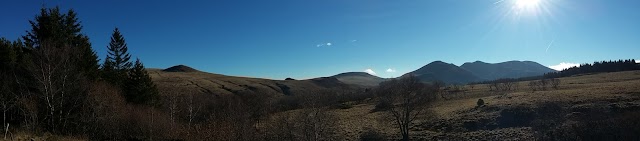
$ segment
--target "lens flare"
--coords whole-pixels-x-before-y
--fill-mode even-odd
[[[515,3],[516,7],[522,9],[527,9],[536,8],[540,2],[540,0],[517,0]]]

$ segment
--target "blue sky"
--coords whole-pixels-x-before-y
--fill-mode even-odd
[[[416,69],[432,61],[440,60],[458,65],[478,60],[493,63],[514,60],[526,60],[535,61],[547,66],[608,60],[640,58],[640,1],[636,0],[410,0],[399,1],[379,0],[255,0],[177,1],[173,0],[143,1],[116,0],[112,1],[99,1],[23,0],[0,2],[0,36],[13,40],[25,34],[29,27],[28,20],[33,19],[43,5],[47,7],[59,6],[64,10],[75,9],[84,27],[83,32],[89,36],[94,48],[103,60],[110,35],[116,26],[124,35],[133,56],[140,58],[149,68],[164,68],[179,64],[184,64],[204,71],[229,75],[279,79],[290,77],[300,79],[334,75],[342,72],[371,70],[381,77],[395,77]]]

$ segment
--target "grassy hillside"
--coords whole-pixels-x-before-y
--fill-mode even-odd
[[[544,137],[546,132],[563,135],[588,134],[584,131],[568,127],[582,127],[593,121],[603,124],[627,123],[610,121],[606,119],[626,120],[630,118],[640,118],[639,114],[631,114],[640,112],[640,71],[627,71],[623,72],[606,73],[560,78],[561,82],[558,89],[549,88],[543,91],[532,91],[527,85],[528,81],[516,83],[516,90],[506,91],[490,90],[488,86],[483,84],[465,86],[460,90],[445,90],[440,93],[439,100],[430,106],[430,114],[414,123],[411,134],[413,139],[478,140],[489,140],[502,139],[527,140]],[[228,76],[201,72],[166,72],[159,70],[148,70],[163,94],[177,93],[187,91],[205,94],[224,95],[239,94],[245,91],[249,91],[267,93],[275,96],[311,93],[315,90],[330,89],[349,89],[354,87],[343,83],[331,78],[321,78],[309,80],[274,80]],[[330,108],[326,113],[334,116],[337,133],[346,140],[357,140],[364,131],[371,130],[376,131],[390,138],[400,138],[397,129],[386,117],[384,112],[372,112],[376,103],[375,99],[368,99],[363,101],[347,102],[353,105],[346,108]],[[273,121],[278,119],[273,117],[287,116],[291,113],[307,110],[306,109],[295,110],[272,114],[269,119]],[[589,127],[594,129],[592,134],[607,133],[608,127]],[[483,99],[485,106],[477,106],[478,99]],[[627,130],[622,127],[613,129]],[[548,138],[557,138],[556,135]]]
[[[337,75],[331,76],[333,77],[344,83],[349,84],[364,86],[371,87],[376,86],[386,80],[383,78],[377,77],[364,72],[349,72],[345,73],[342,73]]]
[[[622,126],[621,124],[638,125],[637,120],[640,116],[640,89],[640,71],[625,71],[627,72],[604,73],[563,78],[558,89],[532,92],[526,84],[529,82],[520,82],[517,90],[511,91],[490,91],[488,87],[484,85],[474,86],[473,90],[470,86],[465,86],[463,91],[455,93],[442,92],[444,98],[433,104],[430,110],[434,113],[432,117],[426,117],[414,123],[411,134],[413,139],[475,140],[531,140],[536,137],[543,138],[545,133],[553,132],[555,136],[546,136],[550,138],[556,138],[563,137],[569,139],[576,136],[599,135],[607,140],[607,135],[622,135],[633,136],[630,132],[624,135],[623,131],[633,131],[639,127]],[[384,113],[379,112],[371,113],[375,106],[373,100],[363,104],[359,104],[347,109],[336,109],[328,111],[337,116],[340,133],[348,140],[357,140],[359,136],[366,129],[371,128],[393,138],[399,138],[398,131],[391,122],[383,120]],[[485,106],[477,106],[478,99],[484,99]],[[621,126],[609,127],[604,125],[621,125]],[[603,126],[590,126],[595,124]],[[590,128],[583,131],[582,128]]]
[[[331,89],[351,89],[356,88],[356,86],[348,85],[341,82],[334,78],[327,77],[325,78],[318,78],[306,80],[275,80],[230,76],[197,71],[187,72],[169,72],[156,69],[148,69],[149,73],[160,92],[165,94],[176,93],[194,93],[220,95],[242,94],[247,92],[267,94],[272,96],[293,95],[307,93],[320,90]]]

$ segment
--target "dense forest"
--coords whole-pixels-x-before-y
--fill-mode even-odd
[[[29,21],[31,29],[22,38],[11,41],[5,38],[0,38],[0,105],[2,109],[2,123],[6,139],[8,130],[26,132],[35,134],[48,133],[63,135],[79,135],[99,138],[100,136],[107,137],[109,134],[96,134],[103,132],[111,132],[104,125],[109,116],[116,116],[112,111],[121,109],[114,109],[114,102],[121,101],[133,105],[147,107],[156,107],[160,105],[158,92],[139,58],[133,61],[127,51],[128,48],[123,37],[117,28],[113,32],[106,57],[102,63],[92,47],[88,37],[82,33],[82,27],[76,13],[72,10],[64,13],[57,8],[43,8],[35,18]]]

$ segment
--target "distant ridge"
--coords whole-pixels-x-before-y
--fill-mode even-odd
[[[434,61],[414,71],[408,73],[402,76],[415,75],[424,82],[438,81],[442,81],[448,84],[464,84],[474,82],[492,80],[503,78],[517,78],[542,75],[551,72],[555,72],[555,70],[551,69],[536,62],[530,61],[510,61],[498,63],[488,63],[480,61],[468,62],[460,66],[440,61]]]
[[[440,61],[434,61],[414,71],[408,73],[402,76],[414,75],[424,82],[442,81],[448,84],[465,84],[471,82],[479,81],[483,79],[481,79],[472,73],[453,64],[447,63]]]
[[[177,66],[173,66],[163,70],[163,71],[168,72],[199,72],[199,71],[190,67],[183,65],[175,65]]]
[[[346,72],[344,73],[338,74],[330,77],[335,78],[343,83],[350,84],[364,86],[376,86],[381,82],[385,81],[386,79],[363,72]]]
[[[401,76],[402,77],[414,75],[418,77],[421,81],[426,82],[441,81],[447,84],[466,84],[472,82],[476,82],[499,79],[502,78],[517,78],[542,75],[551,72],[555,72],[555,70],[551,69],[536,62],[530,61],[510,61],[498,63],[488,63],[480,61],[470,62],[464,63],[463,65],[459,66],[441,61],[434,61],[416,70],[407,73]],[[325,87],[340,87],[344,85],[352,85],[370,87],[378,86],[380,83],[391,79],[382,78],[363,72],[345,72],[333,76],[316,78],[307,80],[318,86]],[[176,65],[163,70],[163,72],[202,72],[200,71],[185,65]],[[299,81],[291,78],[288,78],[281,81]]]
[[[530,61],[510,61],[498,63],[487,63],[479,61],[474,62],[467,62],[460,66],[462,68],[474,73],[474,75],[486,80],[493,80],[503,78],[517,78],[542,75],[551,72],[555,72],[555,70],[549,68],[536,62]]]

